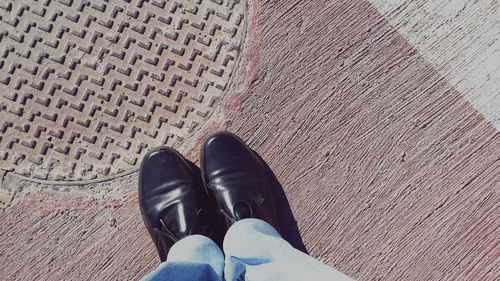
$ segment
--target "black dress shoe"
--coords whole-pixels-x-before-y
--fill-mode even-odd
[[[218,210],[225,218],[228,227],[237,221],[246,218],[256,218],[261,219],[271,224],[279,231],[279,227],[276,212],[276,206],[274,201],[270,184],[270,179],[266,173],[263,164],[251,149],[242,141],[236,136],[228,132],[218,132],[208,137],[202,150],[201,163],[203,177],[206,188],[216,201]]]
[[[200,177],[195,177],[193,167],[175,150],[161,146],[151,151],[145,156],[141,166],[139,185],[139,202],[141,214],[146,227],[158,251],[161,261],[165,261],[169,250],[175,242],[189,235],[200,234],[211,237],[215,235],[212,225],[212,217],[210,213],[209,201],[205,190],[202,185]]]

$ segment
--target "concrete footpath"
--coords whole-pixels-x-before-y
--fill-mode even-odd
[[[1,71],[0,124],[1,178],[0,198],[4,207],[0,212],[0,280],[136,280],[155,268],[159,260],[142,222],[137,204],[137,166],[143,153],[155,145],[172,145],[197,164],[200,146],[206,134],[223,128],[239,135],[269,164],[284,190],[305,245],[310,255],[359,280],[500,280],[500,93],[500,3],[496,1],[429,0],[407,1],[357,0],[352,1],[238,0],[161,1],[157,0],[126,1],[122,9],[120,1],[44,1],[20,13],[18,7],[0,3],[2,36],[0,41]],[[90,11],[108,13],[114,25],[99,17],[89,25],[117,31],[122,20],[144,32],[130,31],[135,41],[126,39],[127,29],[115,39],[105,32],[92,43],[110,49],[100,57],[99,46],[88,52],[97,58],[95,71],[90,56],[71,70],[71,60],[85,49],[67,52],[64,62],[58,63],[49,38],[41,38],[39,48],[46,48],[47,58],[39,66],[40,74],[30,75],[21,55],[28,53],[15,44],[30,44],[32,39],[18,42],[12,23],[46,8],[47,26],[58,22],[50,20],[52,11],[69,24],[65,34],[87,28],[84,20]],[[40,111],[39,121],[49,125],[43,134],[63,129],[65,145],[70,134],[58,122],[70,111],[75,120],[89,118],[90,126],[75,125],[72,130],[96,134],[95,148],[91,142],[82,157],[92,166],[64,166],[81,147],[69,143],[66,154],[51,150],[25,167],[21,166],[39,146],[22,145],[23,128],[19,121],[27,115],[16,115],[12,107],[34,90],[22,112]],[[127,99],[116,108],[119,117],[136,112],[130,122],[107,114],[87,117],[92,107],[102,104],[102,113],[108,101],[99,102],[99,85],[90,80],[105,72],[103,87],[108,90],[114,83]],[[78,75],[88,73],[83,85],[95,92],[85,104],[81,90],[68,99],[67,111],[58,111],[58,92],[65,98],[72,86],[77,87]],[[50,89],[31,87],[30,80],[16,88],[16,71],[36,81],[52,68],[57,73],[44,80],[62,86],[50,97]],[[147,80],[137,79],[139,73],[128,73],[125,66],[133,56],[132,49]],[[54,38],[62,49],[71,41],[77,46],[92,37],[63,41],[54,26]],[[155,23],[173,26],[158,37],[148,37]],[[158,54],[162,40],[170,40],[178,32],[178,44]],[[55,122],[43,117],[42,105],[58,114]],[[214,35],[210,40],[193,31],[183,33],[182,25]],[[115,146],[125,155],[114,163],[108,161]],[[108,118],[101,134],[96,132],[100,116]],[[57,159],[61,164],[53,169],[45,166],[46,159]],[[109,131],[109,149],[102,148],[101,138]],[[19,50],[19,69],[9,59]],[[161,116],[167,116],[164,127],[154,127]],[[58,147],[57,136],[43,141]],[[110,129],[123,123],[122,135]],[[176,23],[175,13],[182,13],[181,26]],[[193,34],[192,43],[183,41],[187,33]],[[73,74],[65,80],[62,66]],[[133,95],[147,89],[150,84],[151,94]],[[163,67],[176,56],[171,69]],[[116,143],[128,140],[130,149]],[[151,112],[152,99],[160,106]],[[70,109],[82,102],[84,110]],[[43,95],[53,99],[44,106]],[[206,28],[199,28],[198,15]],[[198,61],[190,55],[199,51]],[[166,106],[170,99],[177,108]],[[173,89],[168,96],[161,89]],[[210,14],[221,23],[212,23]],[[119,60],[122,48],[125,59]],[[139,90],[133,91],[133,81]]]

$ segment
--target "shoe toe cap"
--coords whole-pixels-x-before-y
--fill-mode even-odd
[[[178,152],[172,149],[165,147],[160,147],[151,151],[145,156],[141,166],[140,175],[139,193],[142,198],[149,199],[146,197],[153,197],[159,194],[168,194],[169,189],[193,184],[193,179],[192,174],[186,162]]]
[[[228,132],[218,132],[208,137],[203,148],[202,163],[204,171],[208,177],[216,176],[221,173],[225,173],[233,171],[240,171],[261,170],[262,166],[251,149],[236,136]]]

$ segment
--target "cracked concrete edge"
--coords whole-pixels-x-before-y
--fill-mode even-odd
[[[136,185],[138,172],[135,172],[105,181],[96,182],[77,185],[41,183],[27,180],[17,175],[10,173],[5,177],[7,185],[11,191],[8,203],[3,206],[0,212],[4,212],[21,202],[27,199],[32,207],[43,212],[49,212],[55,210],[66,210],[87,209],[96,205],[115,208],[121,206],[126,202],[133,201],[137,199]]]
[[[90,180],[78,181],[57,181],[34,179],[20,175],[7,171],[0,170],[0,210],[4,210],[17,202],[19,198],[17,195],[21,193],[26,188],[35,190],[42,187],[58,191],[67,191],[74,190],[77,188],[88,190],[101,186],[112,186],[114,182],[121,181],[130,177],[134,178],[137,177],[138,169],[134,169],[123,173],[112,176]]]
[[[222,97],[219,106],[208,116],[204,126],[198,127],[192,135],[176,148],[188,159],[195,163],[199,163],[199,158],[200,148],[206,137],[211,133],[220,130],[227,130],[235,117],[239,114],[241,105],[249,95],[249,91],[257,76],[259,62],[258,49],[260,42],[259,20],[260,8],[260,1],[247,0],[244,7],[247,17],[244,23],[245,25],[243,29],[246,35],[242,36],[241,53],[235,65],[234,74],[229,83],[229,87]]]
[[[247,17],[243,22],[243,35],[240,44],[241,48],[239,56],[234,64],[233,75],[228,82],[228,86],[222,95],[217,108],[207,116],[203,126],[198,127],[182,142],[172,148],[179,150],[186,158],[195,163],[200,163],[196,153],[204,139],[209,133],[218,130],[223,129],[227,121],[227,115],[236,108],[228,107],[228,100],[230,101],[239,98],[245,87],[246,75],[248,72],[249,61],[252,59],[244,52],[254,45],[255,40],[252,40],[255,23],[254,4],[252,0],[246,0],[244,4],[244,13]]]
[[[219,106],[206,118],[204,125],[197,128],[182,142],[173,148],[179,150],[188,159],[199,164],[198,156],[200,147],[207,135],[218,130],[224,130],[232,123],[232,119],[237,116],[242,102],[248,97],[248,93],[253,83],[257,80],[257,74],[259,61],[258,50],[258,46],[260,42],[260,33],[258,29],[258,20],[260,4],[259,1],[246,0],[244,8],[247,16],[244,22],[244,37],[242,35],[241,54],[235,64],[234,74],[228,84],[229,85],[222,96]],[[0,170],[0,211],[4,211],[20,199],[18,195],[24,188],[36,190],[42,187],[60,191],[67,191],[72,190],[76,187],[87,189],[92,189],[96,186],[112,186],[114,182],[121,181],[130,177],[135,178],[138,176],[139,168],[122,173],[100,178],[90,180],[72,181],[57,181],[36,179],[18,175],[10,171]]]
[[[0,209],[4,208],[9,205],[12,196],[11,194],[5,186],[4,181],[5,176],[7,173],[7,171],[1,170],[0,171]]]
[[[0,170],[0,210],[5,209],[10,206],[14,199],[16,194],[23,188],[23,180],[18,177],[14,174],[7,171]]]

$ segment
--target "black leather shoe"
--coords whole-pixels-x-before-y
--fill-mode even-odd
[[[169,250],[175,242],[189,235],[200,234],[213,238],[215,234],[212,224],[212,219],[207,194],[202,185],[200,177],[195,176],[193,167],[175,150],[161,146],[151,151],[145,156],[141,166],[139,185],[139,202],[141,214],[146,227],[158,251],[161,261],[165,261]]]
[[[261,219],[271,224],[279,231],[279,227],[276,212],[276,206],[274,201],[270,184],[270,179],[266,173],[264,166],[254,152],[241,140],[236,136],[228,132],[218,132],[209,136],[205,142],[202,150],[201,163],[201,167],[205,186],[216,202],[218,210],[225,218],[228,227],[237,221],[246,218],[256,218]]]

